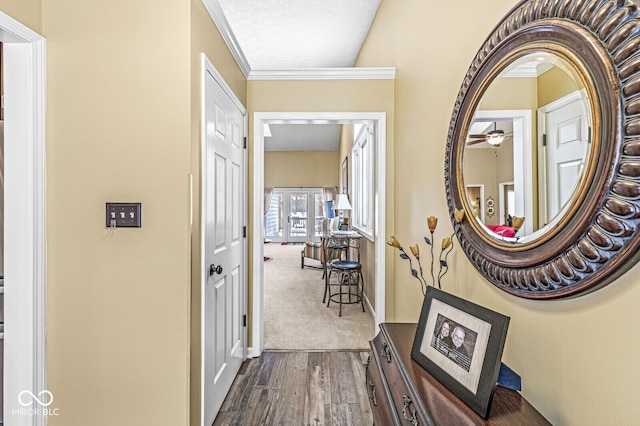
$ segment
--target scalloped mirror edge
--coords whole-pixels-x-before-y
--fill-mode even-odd
[[[637,1],[561,0],[523,0],[512,9],[495,28],[478,52],[469,68],[458,95],[450,123],[446,150],[445,185],[450,217],[463,250],[476,269],[489,281],[500,289],[516,296],[532,299],[552,299],[578,296],[599,289],[624,273],[639,260],[640,188],[640,24]],[[545,49],[569,59],[581,73],[591,100],[592,148],[586,176],[571,205],[555,226],[532,244],[505,244],[491,237],[472,221],[455,222],[455,209],[465,208],[467,218],[473,217],[465,192],[462,171],[462,153],[473,116],[483,92],[491,82],[519,52],[528,46]]]

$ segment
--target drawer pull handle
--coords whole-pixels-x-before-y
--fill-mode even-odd
[[[367,391],[369,399],[370,399],[374,406],[378,406],[374,388],[374,384],[373,383],[369,377],[369,370],[371,358],[370,354],[367,359],[366,368],[366,379]]]
[[[387,362],[390,363],[391,363],[391,354],[387,343],[386,342],[382,344],[381,353],[381,354],[385,356]]]
[[[412,417],[408,417],[407,413],[407,409],[408,409],[412,402],[412,400],[405,394],[403,394],[403,415],[404,419],[411,423],[412,425],[417,426],[418,424],[416,413],[415,409],[413,412]]]
[[[378,405],[375,391],[373,382],[370,380],[368,380],[368,386],[367,390],[368,392],[368,396],[373,405],[376,406]]]

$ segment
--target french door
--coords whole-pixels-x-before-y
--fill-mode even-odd
[[[321,224],[325,217],[322,188],[298,188],[294,189],[284,188],[275,188],[273,192],[265,218],[265,238],[275,242],[295,242],[318,241],[322,233]]]

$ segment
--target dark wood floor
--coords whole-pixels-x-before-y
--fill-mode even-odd
[[[296,352],[274,351],[264,351],[261,357],[245,361],[213,425],[372,425],[373,421],[365,383],[366,365],[369,352],[365,351]]]

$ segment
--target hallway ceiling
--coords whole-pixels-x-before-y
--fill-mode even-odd
[[[265,137],[265,151],[338,151],[342,124],[272,124],[269,126],[272,136],[270,137]]]
[[[380,4],[379,0],[217,0],[240,49],[246,58],[251,70],[274,70],[308,68],[322,68],[353,67]]]
[[[381,0],[216,0],[226,21],[225,25],[235,41],[234,48],[240,51],[240,57],[245,59],[250,71],[268,71],[331,68],[348,68],[353,67],[376,13]],[[265,137],[265,151],[338,151],[341,125],[336,124],[308,125],[294,124],[272,125],[272,137]]]

